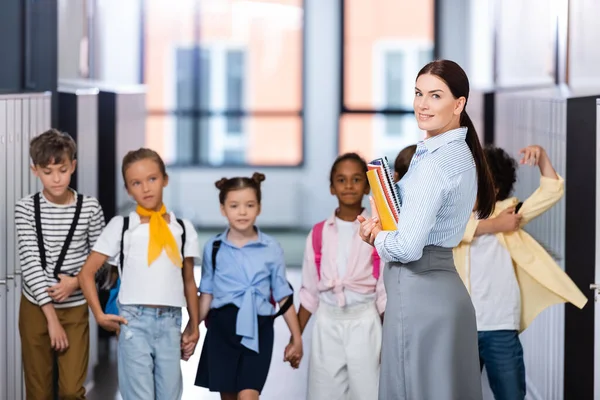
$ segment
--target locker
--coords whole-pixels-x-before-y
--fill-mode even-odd
[[[6,264],[6,212],[7,208],[6,201],[6,178],[7,174],[6,161],[6,101],[2,99],[0,102],[0,399],[4,399],[8,398],[7,385],[7,370],[9,366],[7,359],[7,351],[8,347],[6,316],[7,312],[6,277],[7,273]]]
[[[21,346],[20,338],[18,328],[19,310],[22,286],[21,281],[22,277],[21,273],[20,262],[18,255],[18,243],[16,238],[15,241],[14,286],[13,295],[14,315],[13,319],[14,345],[13,349],[14,357],[14,374],[13,378],[15,399],[23,399],[22,383],[23,379],[22,369]],[[23,127],[24,123],[23,106],[25,99],[18,99],[15,105],[15,161],[14,166],[15,184],[13,193],[14,199],[14,205],[23,195],[23,184],[22,179],[23,175],[23,170],[27,171],[27,166],[24,165],[22,157],[23,153],[23,142],[28,143],[24,138],[24,131]],[[12,227],[14,237],[17,238],[16,224]]]
[[[45,96],[40,96],[38,100],[38,129],[35,135],[38,135],[51,128],[50,118],[49,99]],[[43,190],[43,186],[40,180],[37,178],[37,191]]]
[[[17,100],[7,100],[6,105],[6,127],[7,147],[6,151],[7,155],[6,160],[6,210],[7,216],[6,237],[7,255],[6,264],[7,268],[6,283],[6,326],[7,356],[6,361],[8,366],[6,375],[7,385],[7,398],[11,399],[15,398],[15,374],[14,363],[15,330],[14,321],[15,317],[14,290],[15,255],[16,243],[14,232],[15,220],[14,208],[15,174],[14,166],[15,162],[16,143],[15,138],[15,119],[16,115],[15,108],[15,104]]]
[[[14,213],[14,199],[15,177],[14,164],[15,166],[15,158],[14,156],[16,151],[15,142],[15,102],[18,100],[7,100],[6,105],[6,133],[7,139],[6,178],[6,185],[7,189],[6,193],[7,221],[7,273],[7,277],[14,277],[14,249],[16,245],[15,237],[12,233],[15,222]]]
[[[29,183],[31,176],[29,157],[29,141],[30,123],[29,119],[30,115],[30,106],[29,108],[30,101],[27,97],[22,100],[22,127],[21,150],[21,158],[22,164],[20,169],[22,186],[21,189],[21,197],[24,197],[29,194]]]
[[[16,312],[15,297],[15,287],[14,278],[8,277],[6,281],[6,312],[5,316],[6,326],[6,362],[7,366],[6,375],[6,391],[7,395],[6,399],[17,399],[15,385],[17,378],[15,363],[16,365],[15,352],[16,343],[15,332],[16,334],[19,326],[14,324],[18,317],[18,313]]]
[[[6,319],[7,301],[5,280],[0,279],[0,331],[2,334],[0,337],[0,399],[8,399],[7,384],[7,369],[12,368],[6,363],[7,355],[7,347],[6,336],[2,333],[6,332]]]
[[[0,102],[0,280],[5,281],[7,273],[6,263],[7,245],[6,235],[7,219],[6,190],[7,185],[6,180],[8,174],[7,169],[6,160],[7,156],[6,151],[7,147],[6,128],[6,100],[1,99]]]
[[[37,120],[38,109],[37,108],[38,99],[35,97],[31,97],[29,100],[30,108],[30,112],[29,117],[30,115],[29,138],[29,142],[35,136],[38,129]],[[37,183],[38,179],[31,171],[30,175],[29,186],[29,193],[32,194],[37,192]]]
[[[24,399],[24,379],[22,365],[22,358],[20,337],[18,329],[19,312],[22,288],[22,276],[20,270],[19,270],[14,279],[14,289],[13,293],[15,309],[14,324],[15,337],[14,356],[15,361],[14,368],[15,374],[14,378],[15,386],[15,399]]]

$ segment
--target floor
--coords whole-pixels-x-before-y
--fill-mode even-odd
[[[298,370],[294,370],[282,361],[284,349],[289,340],[289,331],[283,318],[277,318],[275,325],[275,339],[273,357],[270,372],[261,399],[268,400],[302,400],[306,398],[307,365],[308,361],[307,355],[310,344],[311,324],[307,328],[304,340],[304,350],[305,356],[301,366]],[[113,337],[110,341],[101,343],[100,350],[100,362],[95,371],[94,387],[88,393],[88,400],[122,400],[118,388],[116,357],[116,341]],[[300,267],[306,237],[305,233],[280,233],[273,234],[281,244],[286,255],[288,279],[296,289],[300,287],[301,278]],[[184,391],[183,400],[205,400],[220,399],[219,395],[202,388],[197,387],[193,384],[195,377],[205,331],[204,325],[201,325],[201,339],[194,355],[189,361],[181,363],[184,385]],[[201,245],[215,232],[199,232],[199,241]],[[195,273],[197,281],[200,276],[200,271],[198,267]],[[187,324],[187,318],[184,319],[182,325]],[[297,307],[298,300],[296,295],[295,301]],[[184,312],[184,317],[188,315]]]
[[[303,338],[304,358],[298,370],[293,370],[289,365],[282,362],[284,349],[289,339],[289,332],[283,318],[278,318],[275,324],[275,334],[274,353],[268,378],[260,400],[306,400],[307,369],[312,327],[311,321],[307,327]],[[116,342],[114,338],[109,342],[102,343],[99,350],[100,356],[100,362],[95,371],[94,377],[95,385],[88,393],[88,400],[122,400],[118,390],[117,368],[116,361]],[[288,278],[296,290],[300,287],[301,279],[301,273],[300,266],[302,261],[307,232],[268,232],[277,239],[284,250],[287,266]],[[201,324],[201,339],[194,356],[187,362],[181,362],[184,385],[183,400],[215,400],[220,399],[218,394],[209,392],[205,389],[194,386],[195,377],[205,331]],[[482,382],[485,400],[493,399],[484,369]],[[199,232],[199,243],[201,247],[206,240],[217,232]],[[197,281],[200,276],[199,267],[195,272]],[[187,319],[183,319],[183,325],[187,324]],[[296,295],[295,302],[297,308],[298,300]]]
[[[289,331],[283,318],[278,318],[275,324],[275,335],[274,354],[269,375],[261,399],[270,400],[282,399],[293,400],[301,400],[305,399],[307,372],[307,355],[310,344],[310,325],[307,329],[304,344],[305,357],[299,369],[294,371],[288,364],[282,362],[284,349],[289,339]],[[102,343],[100,363],[95,372],[95,384],[88,396],[88,400],[121,400],[118,390],[116,356],[116,342],[113,337],[108,343]],[[202,324],[201,329],[201,339],[194,355],[189,361],[181,363],[184,385],[184,391],[183,400],[206,400],[219,399],[218,394],[211,393],[205,389],[194,386],[194,380],[201,350],[201,344],[206,331]],[[298,288],[300,284],[300,269],[296,267],[288,269],[288,277],[294,288]],[[187,322],[187,318],[183,322],[184,327]]]

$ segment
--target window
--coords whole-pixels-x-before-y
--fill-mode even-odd
[[[302,0],[281,0],[266,2],[235,0],[144,0],[144,80],[147,86],[147,102],[149,111],[147,139],[151,146],[159,150],[170,165],[213,166],[251,165],[256,166],[299,166],[303,161],[302,94],[302,40],[303,18]]]
[[[371,3],[354,0],[344,0],[343,5],[342,86],[339,143],[339,152],[356,151],[368,160],[385,155],[393,161],[400,150],[406,146],[415,143],[422,138],[422,132],[418,129],[413,113],[414,81],[419,69],[434,58],[434,0],[422,1],[417,8],[409,1],[387,0],[375,0]]]

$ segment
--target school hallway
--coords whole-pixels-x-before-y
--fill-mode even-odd
[[[304,357],[299,370],[293,370],[288,363],[282,363],[284,349],[289,340],[289,331],[283,318],[278,318],[275,323],[275,340],[272,360],[268,378],[261,399],[268,400],[302,400],[306,398],[307,370],[312,321],[307,326],[303,344]],[[115,338],[111,338],[109,343],[101,342],[99,348],[99,363],[95,370],[94,377],[95,384],[88,393],[88,400],[121,400],[122,398],[118,392],[118,386],[116,354],[117,343]],[[301,270],[299,265],[304,247],[306,233],[286,232],[273,234],[284,248],[288,265],[287,272],[288,279],[296,291],[295,299],[296,309],[298,306],[298,298],[297,294],[301,281]],[[194,382],[203,342],[207,330],[201,323],[201,334],[200,341],[192,358],[187,362],[181,362],[184,390],[182,400],[216,400],[221,398],[217,393],[210,393],[207,389],[196,387]],[[199,244],[203,244],[207,238],[216,232],[199,232]],[[183,311],[182,323],[183,328],[187,323],[187,312]],[[199,265],[195,271],[196,280],[199,281],[201,271]]]

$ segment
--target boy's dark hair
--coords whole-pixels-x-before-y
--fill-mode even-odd
[[[126,172],[129,167],[134,163],[139,161],[148,159],[157,163],[159,167],[160,171],[164,177],[167,177],[165,163],[157,152],[151,149],[145,148],[141,148],[137,150],[129,151],[124,157],[122,163],[122,174],[125,185],[127,188]]]
[[[60,164],[65,161],[65,157],[71,162],[76,159],[76,144],[71,136],[55,129],[51,129],[35,137],[30,142],[30,147],[29,151],[31,160],[34,165],[44,168],[52,164]]]
[[[484,149],[484,151],[497,192],[496,201],[501,201],[507,199],[513,191],[514,184],[516,181],[517,162],[502,149],[488,144]]]
[[[346,153],[341,155],[337,157],[333,164],[331,168],[330,175],[330,186],[333,186],[334,177],[337,167],[341,162],[349,160],[357,162],[361,167],[364,171],[365,175],[368,170],[367,164],[365,160],[360,156],[356,153]],[[368,180],[367,183],[368,185]]]
[[[398,176],[398,180],[402,179],[402,178],[407,172],[409,168],[411,160],[414,155],[416,151],[417,145],[410,145],[401,150],[397,156],[395,160],[394,166],[394,170]]]
[[[232,191],[248,188],[254,189],[259,205],[261,202],[261,182],[266,179],[265,175],[256,171],[251,178],[245,177],[223,178],[216,182],[215,181],[215,186],[220,190],[219,197],[220,204],[224,205],[228,193]]]

